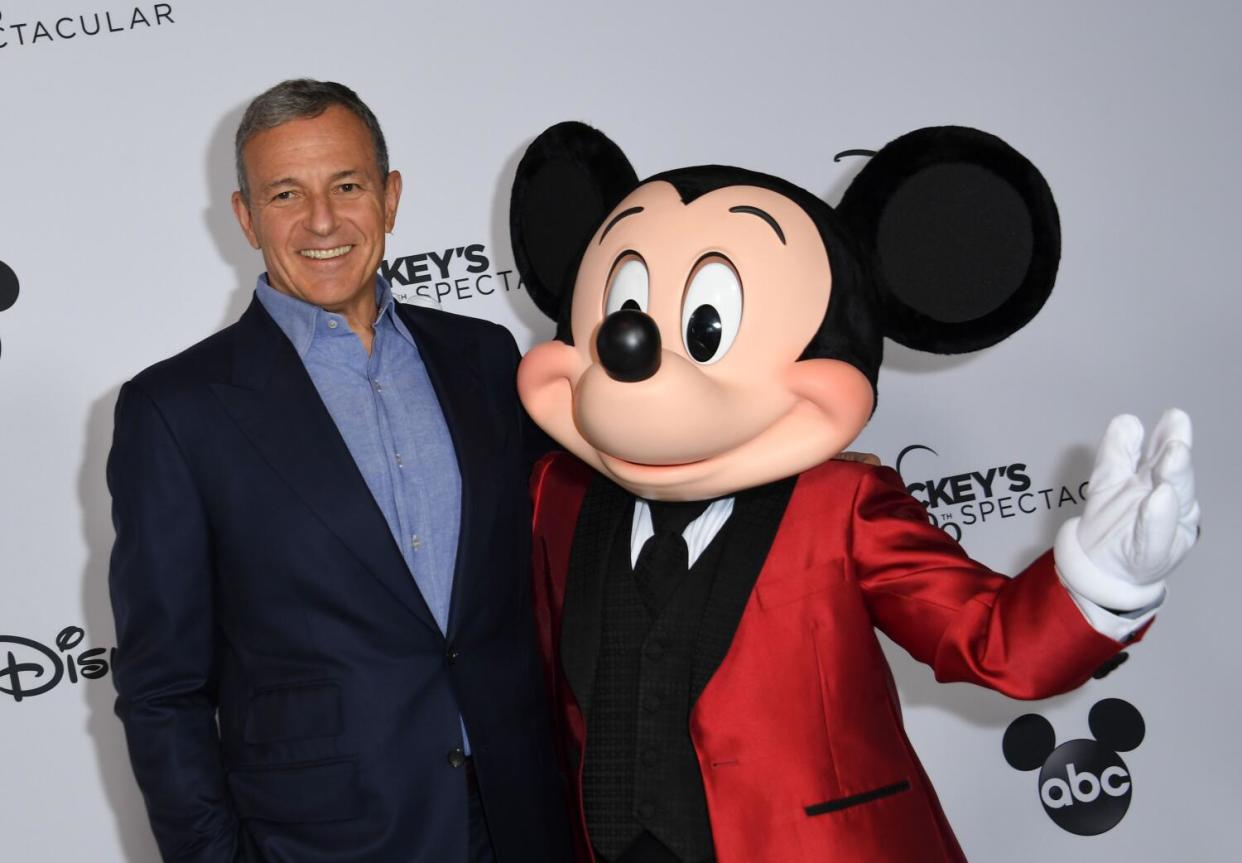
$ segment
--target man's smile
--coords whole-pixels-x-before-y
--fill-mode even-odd
[[[327,260],[343,256],[353,249],[353,245],[343,245],[329,249],[305,249],[298,251],[301,256],[318,260]]]

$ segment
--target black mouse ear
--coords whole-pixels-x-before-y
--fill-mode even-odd
[[[510,203],[510,229],[516,264],[529,294],[542,312],[554,320],[558,319],[564,293],[570,288],[574,274],[568,271],[577,262],[589,238],[616,204],[638,185],[637,176],[620,148],[600,132],[580,122],[564,122],[548,128],[531,143],[517,167]]]
[[[1002,743],[1003,754],[1007,762],[1016,769],[1026,771],[1040,768],[1055,748],[1055,732],[1050,722],[1041,715],[1032,713],[1020,716],[1011,723],[1005,732]]]
[[[1139,711],[1131,704],[1121,699],[1110,698],[1102,700],[1092,707],[1088,717],[1088,725],[1093,736],[1097,741],[1110,747],[1119,752],[1133,750],[1140,745],[1145,736],[1145,723]]]
[[[988,347],[1017,331],[1036,315],[1052,290],[1060,255],[1059,219],[1053,197],[1042,175],[1026,158],[995,136],[966,127],[938,127],[916,130],[888,144],[867,164],[847,190],[837,210],[870,250],[886,335],[911,348],[939,353],[960,353]]]

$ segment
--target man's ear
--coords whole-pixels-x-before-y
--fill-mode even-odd
[[[402,189],[402,178],[399,171],[394,170],[389,172],[384,183],[384,198],[385,232],[390,233],[394,230],[396,217]]]
[[[1047,183],[1033,164],[999,138],[974,129],[950,126],[921,129],[898,138],[879,151],[849,187],[836,210],[868,249],[884,334],[911,348],[940,353],[960,353],[988,347],[1017,331],[1037,314],[1052,290],[1060,256],[1059,216]]]
[[[260,245],[252,223],[250,211],[247,201],[240,191],[234,191],[231,200],[233,211],[243,232],[251,246],[255,249],[259,249]]]
[[[622,151],[602,133],[580,122],[564,122],[548,128],[530,144],[517,168],[510,203],[510,234],[516,264],[526,289],[540,310],[552,320],[559,320],[563,302],[571,290],[576,267],[587,244],[607,214],[638,184],[637,176]]]

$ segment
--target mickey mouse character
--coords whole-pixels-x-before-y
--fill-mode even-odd
[[[965,127],[926,128],[896,139],[869,161],[835,209],[779,177],[720,166],[684,167],[640,181],[618,146],[590,126],[563,122],[539,135],[520,162],[512,193],[511,230],[519,270],[536,304],[557,322],[556,340],[532,348],[519,367],[519,395],[534,420],[569,452],[544,458],[534,472],[535,601],[542,647],[581,826],[581,857],[612,863],[962,860],[961,852],[903,729],[894,683],[873,630],[878,627],[946,681],[973,681],[1018,698],[1041,698],[1073,688],[1142,631],[1162,599],[1164,578],[1194,542],[1198,517],[1190,467],[1190,420],[1178,411],[1166,413],[1143,450],[1143,429],[1132,416],[1114,419],[1101,446],[1083,516],[1064,525],[1055,547],[1011,580],[974,561],[927,517],[893,470],[832,459],[858,435],[873,412],[884,335],[916,349],[948,353],[983,349],[1016,331],[1038,312],[1051,290],[1059,258],[1059,222],[1051,194],[1035,166],[999,139]]]

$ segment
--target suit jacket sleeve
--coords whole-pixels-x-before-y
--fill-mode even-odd
[[[855,571],[874,623],[916,658],[932,666],[939,681],[970,681],[1022,699],[1044,698],[1078,686],[1123,646],[1093,629],[1059,581],[1049,551],[1015,577],[1008,578],[971,559],[959,545],[943,531],[930,524],[923,506],[907,493],[899,476],[889,468],[867,471],[860,480],[853,506],[850,542]]]
[[[210,531],[200,495],[186,460],[156,404],[133,381],[122,388],[116,409],[114,438],[107,469],[116,537],[111,557],[110,590],[117,630],[116,710],[125,727],[132,763],[163,858],[177,861],[232,861],[237,853],[238,825],[228,802],[217,734],[214,660],[213,570]]]

